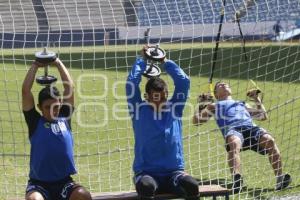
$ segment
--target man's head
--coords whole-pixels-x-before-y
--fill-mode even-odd
[[[43,116],[44,117],[49,121],[51,121],[58,117],[59,112],[61,104],[60,98],[60,94],[57,88],[55,87],[53,87],[47,86],[40,91],[38,97],[38,107],[41,111]]]
[[[158,109],[160,108],[162,104],[164,104],[167,100],[168,94],[168,90],[167,85],[165,81],[158,77],[156,77],[148,80],[145,87],[146,93],[146,98],[148,102],[152,104]]]
[[[222,100],[227,99],[230,95],[231,97],[231,89],[229,85],[227,83],[219,81],[219,82],[216,83],[214,89],[214,95],[217,100]]]

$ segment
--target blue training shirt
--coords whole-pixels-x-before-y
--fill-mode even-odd
[[[247,109],[244,102],[240,101],[236,101],[231,99],[227,100],[225,100],[217,101],[215,105],[216,109],[215,110],[215,117],[217,124],[221,130],[222,133],[225,138],[228,132],[228,131],[236,127],[246,126],[250,126],[250,127],[254,126],[254,124],[252,118]]]
[[[68,121],[65,117],[60,117],[56,120],[49,122],[44,117],[40,116],[38,112],[33,108],[31,116],[36,116],[36,120],[37,124],[36,127],[30,135],[31,150],[30,159],[30,169],[29,178],[37,180],[47,182],[52,182],[61,180],[71,175],[76,173],[75,164],[73,154],[73,139],[71,129]],[[27,120],[30,115],[26,114]]]
[[[135,139],[135,157],[133,165],[133,169],[135,173],[144,172],[160,175],[164,175],[176,170],[184,170],[184,162],[182,138],[182,123],[181,119],[183,111],[188,95],[190,85],[190,81],[188,77],[184,72],[177,64],[170,60],[164,63],[164,67],[166,71],[172,78],[174,82],[175,88],[172,98],[167,101],[166,105],[161,112],[154,111],[153,107],[141,98],[141,92],[139,86],[142,74],[146,68],[146,64],[144,60],[139,57],[134,64],[127,80],[126,90],[129,112],[131,116]]]

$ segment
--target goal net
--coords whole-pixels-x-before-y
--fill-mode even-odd
[[[274,191],[276,180],[267,157],[251,151],[241,152],[242,172],[246,186],[240,193],[232,195],[232,199],[264,199],[299,198],[300,170],[300,91],[300,57],[299,53],[300,15],[300,0],[124,0],[10,0],[0,2],[0,63],[0,199],[23,199],[27,183],[29,168],[30,146],[27,127],[22,113],[21,98],[22,81],[34,58],[34,53],[45,47],[57,53],[69,70],[75,82],[76,108],[72,120],[75,147],[74,151],[78,174],[73,178],[92,192],[126,191],[134,189],[132,168],[134,143],[132,126],[128,113],[125,92],[125,84],[126,78],[136,57],[145,43],[158,44],[167,51],[167,57],[178,63],[191,78],[191,92],[183,115],[183,139],[186,171],[198,179],[200,184],[219,184],[229,188],[232,180],[227,161],[227,154],[221,133],[213,120],[201,126],[193,126],[192,119],[199,93],[209,92],[208,81],[214,61],[213,83],[221,79],[231,84],[234,98],[247,101],[246,94],[247,89],[259,87],[264,95],[263,101],[269,116],[269,120],[256,123],[270,132],[275,139],[281,153],[283,165],[283,171],[289,173],[293,179],[291,186],[284,191]],[[213,60],[222,13],[224,15],[216,59]],[[172,80],[163,71],[162,76],[168,82],[170,93],[174,90]],[[35,98],[42,87],[34,82],[33,90]],[[50,68],[48,73],[59,77],[57,70]],[[277,22],[280,26],[279,31],[272,29]],[[236,18],[236,12],[240,18],[240,30]],[[144,77],[140,88],[144,91]],[[40,69],[37,75],[42,75],[44,71]],[[57,83],[58,87],[62,89],[61,84]]]

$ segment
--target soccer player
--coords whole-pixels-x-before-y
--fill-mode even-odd
[[[52,64],[56,66],[60,74],[64,87],[63,98],[60,97],[60,94],[56,87],[48,86],[44,87],[39,93],[37,106],[41,113],[41,115],[36,109],[33,95],[31,91],[35,78],[36,73],[39,67],[44,67],[45,65],[34,61],[25,78],[22,88],[22,105],[23,111],[28,128],[30,144],[31,144],[29,181],[26,190],[26,200],[91,200],[91,195],[86,189],[72,180],[71,175],[76,173],[73,152],[73,138],[71,130],[71,118],[74,108],[74,95],[73,91],[74,87],[73,82],[69,73],[61,60],[57,58]]]
[[[291,183],[291,178],[289,174],[283,174],[282,169],[281,155],[273,137],[264,129],[255,125],[253,122],[252,118],[259,120],[266,120],[268,116],[264,107],[258,94],[259,90],[252,90],[247,93],[247,96],[253,99],[256,105],[256,108],[250,108],[246,106],[244,102],[234,100],[231,95],[231,88],[227,83],[221,82],[216,82],[214,90],[214,94],[217,101],[200,105],[193,118],[193,123],[196,125],[207,122],[213,115],[224,137],[228,154],[228,162],[233,178],[233,187],[234,191],[240,191],[242,188],[243,180],[241,174],[241,170],[240,151],[250,149],[261,154],[268,154],[270,163],[274,171],[276,178],[276,190],[280,190],[287,187]],[[205,100],[212,98],[204,94],[199,97]]]
[[[175,89],[173,96],[168,100],[168,90],[166,82],[159,77],[151,78],[147,81],[145,88],[145,100],[142,100],[139,85],[141,81],[141,77],[146,68],[146,62],[144,53],[149,47],[145,46],[142,51],[142,58],[137,58],[127,79],[126,90],[129,112],[132,119],[135,141],[135,156],[133,165],[133,169],[135,174],[134,179],[136,190],[141,200],[149,200],[154,199],[156,194],[168,192],[177,194],[189,200],[195,200],[199,198],[198,182],[184,171],[184,163],[182,137],[182,123],[181,119],[183,111],[188,95],[190,84],[189,78],[179,66],[174,62],[165,58],[161,61],[166,71],[174,81]]]

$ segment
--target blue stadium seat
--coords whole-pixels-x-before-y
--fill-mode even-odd
[[[138,16],[140,25],[155,25],[159,20],[162,25],[175,24],[185,24],[218,23],[220,18],[220,12],[222,8],[222,0],[215,1],[199,0],[178,0],[174,2],[173,0],[156,0],[154,5],[152,1],[143,0],[138,10]],[[274,21],[278,19],[285,20],[295,20],[299,18],[300,8],[300,2],[297,0],[288,0],[290,1],[282,0],[256,0],[254,5],[247,9],[247,15],[242,18],[240,22]],[[234,1],[227,1],[227,4],[225,8],[225,20],[232,20],[236,11],[244,7],[244,0],[236,0]],[[144,17],[146,11],[152,19],[149,21],[148,17]],[[168,16],[165,14],[168,13]]]

